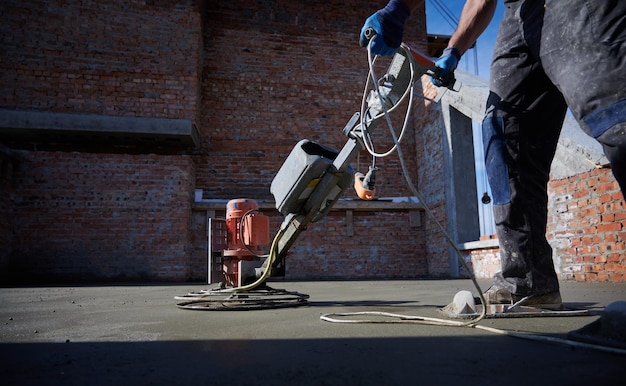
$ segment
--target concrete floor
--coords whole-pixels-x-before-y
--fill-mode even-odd
[[[321,321],[320,315],[332,312],[378,311],[440,318],[436,309],[449,303],[457,290],[474,288],[469,280],[426,280],[420,281],[291,282],[271,282],[270,286],[310,294],[310,303],[305,307],[251,311],[191,311],[177,308],[174,296],[210,287],[199,284],[4,288],[0,288],[0,379],[3,385],[104,385],[117,384],[149,385],[205,384],[246,385],[329,385],[466,384],[473,385],[516,384],[603,385],[623,383],[626,356],[577,347],[515,338],[476,329],[408,324],[337,324]],[[576,283],[562,283],[562,295],[567,306],[589,308],[592,316],[497,319],[482,320],[481,325],[536,334],[560,337],[597,319],[604,307],[614,301],[626,299],[626,284]]]

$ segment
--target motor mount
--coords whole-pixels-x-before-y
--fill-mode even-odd
[[[268,246],[270,242],[269,218],[260,212],[258,204],[254,199],[234,199],[227,202],[226,213],[226,249],[222,250],[223,271],[226,284],[237,287],[247,284],[256,280],[255,269],[261,267],[263,260],[264,248]]]

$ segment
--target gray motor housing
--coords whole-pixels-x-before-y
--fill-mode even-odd
[[[340,175],[337,184],[320,203],[306,203],[326,172],[336,174],[337,170],[333,164],[339,153],[333,149],[306,139],[303,139],[296,144],[271,183],[270,191],[273,195],[276,202],[276,209],[285,216],[295,213],[301,213],[307,210],[318,209],[319,213],[312,221],[317,221],[325,215],[347,187],[353,183],[354,173],[351,167],[346,168],[345,172]]]

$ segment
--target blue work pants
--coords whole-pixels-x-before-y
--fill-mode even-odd
[[[496,276],[493,283],[521,296],[558,291],[559,285],[552,258],[552,249],[546,238],[547,208],[547,190],[550,168],[568,106],[585,132],[600,141],[622,191],[626,188],[626,1],[612,0],[505,0],[506,10],[500,25],[491,68],[490,90],[483,127],[483,137],[488,178],[493,193],[494,215],[500,245],[501,271]]]

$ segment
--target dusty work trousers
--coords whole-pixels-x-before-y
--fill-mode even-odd
[[[540,294],[559,290],[559,285],[552,258],[552,249],[546,239],[547,207],[547,186],[551,164],[566,111],[568,106],[586,132],[601,142],[622,190],[626,187],[626,47],[626,1],[583,0],[520,0],[505,1],[506,9],[499,30],[491,68],[490,89],[483,129],[487,173],[493,196],[496,229],[500,244],[501,268],[493,283],[519,295]]]

